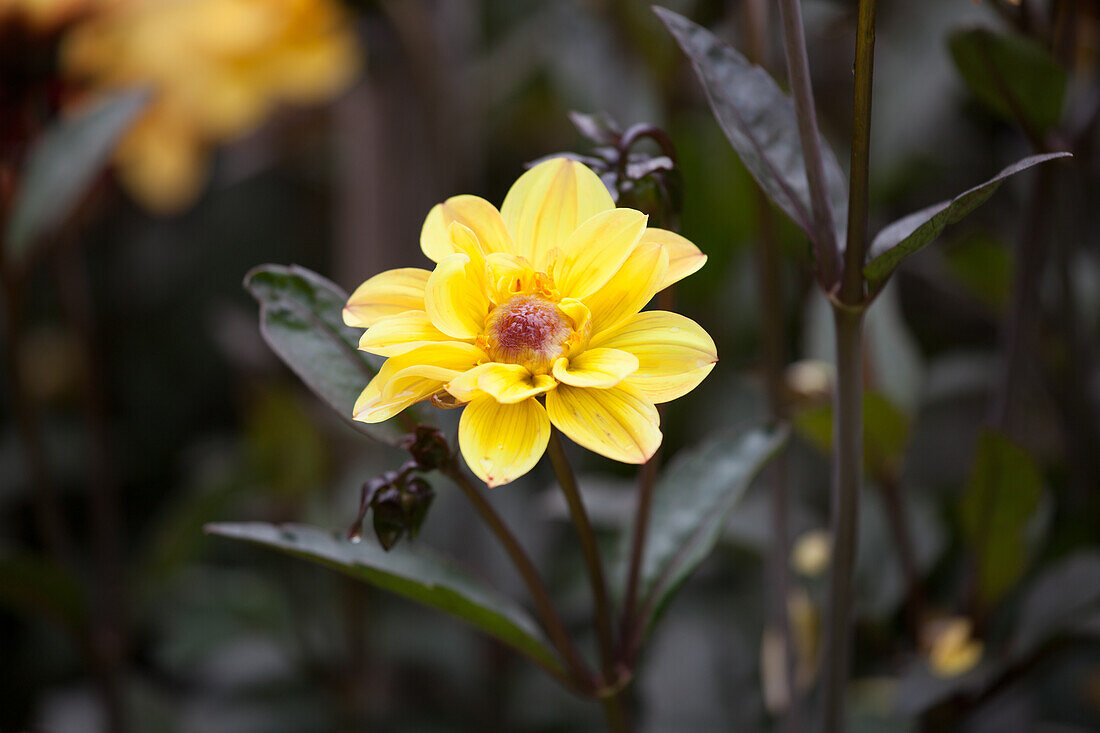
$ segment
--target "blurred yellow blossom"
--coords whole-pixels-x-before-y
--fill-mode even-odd
[[[832,546],[831,534],[827,530],[821,529],[807,531],[797,539],[792,550],[791,559],[792,567],[800,574],[806,577],[816,577],[825,573],[829,566]]]
[[[694,244],[672,232],[647,226],[647,217],[639,211],[617,207],[601,180],[585,165],[559,157],[537,165],[517,179],[500,208],[476,196],[456,196],[430,210],[421,235],[421,250],[437,264],[432,271],[409,267],[381,273],[362,284],[350,297],[343,314],[347,325],[367,328],[359,348],[388,359],[354,405],[355,420],[381,422],[425,399],[450,406],[465,405],[459,427],[459,446],[471,470],[491,487],[508,483],[530,471],[546,449],[552,424],[578,444],[615,460],[641,465],[653,455],[662,441],[656,405],[690,393],[711,371],[717,359],[715,343],[695,321],[668,311],[640,311],[656,293],[699,269],[707,259]]]
[[[33,30],[47,32],[55,29],[91,9],[98,4],[98,0],[0,0],[0,23],[13,19],[24,20]]]
[[[332,97],[349,85],[359,65],[359,53],[351,26],[335,0],[110,0],[106,11],[72,31],[63,48],[63,63],[69,75],[89,83],[96,90],[147,85],[156,96],[153,105],[121,144],[116,159],[120,177],[131,192],[145,205],[157,211],[176,211],[192,202],[207,178],[207,152],[212,145],[237,137],[255,127],[280,103],[315,103]]]
[[[966,673],[975,667],[981,659],[984,648],[981,641],[973,638],[973,623],[963,616],[939,620],[931,624],[926,631],[930,642],[930,648],[928,653],[929,667],[934,674],[941,677],[953,677]]]

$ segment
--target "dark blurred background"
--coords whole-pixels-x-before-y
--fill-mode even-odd
[[[127,730],[166,732],[600,730],[599,706],[570,696],[534,666],[451,619],[301,561],[202,534],[203,523],[224,520],[298,521],[342,533],[354,518],[361,483],[404,460],[399,453],[363,440],[309,393],[264,345],[242,276],[257,263],[298,263],[349,289],[386,268],[426,265],[417,237],[429,207],[450,195],[473,192],[498,204],[528,160],[587,145],[566,118],[569,110],[606,111],[623,125],[646,121],[665,128],[677,147],[685,185],[681,232],[710,256],[706,268],[677,287],[677,307],[714,335],[722,361],[699,389],[668,407],[664,420],[666,457],[718,428],[765,418],[756,260],[761,217],[753,183],[724,139],[682,54],[643,1],[397,0],[348,4],[347,18],[363,55],[354,83],[325,104],[279,106],[244,134],[212,148],[212,172],[197,201],[172,214],[151,213],[106,177],[26,288],[23,359],[68,537],[79,557],[79,578],[46,558],[35,518],[35,498],[6,389],[0,436],[0,730],[95,731],[105,729],[105,688],[125,700]],[[978,666],[1002,659],[1020,603],[1048,569],[1100,543],[1097,337],[1100,299],[1095,140],[1098,16],[1094,2],[1051,2],[1073,7],[1074,35],[1055,60],[1070,73],[1064,129],[1083,129],[1074,165],[1053,175],[1047,203],[1031,215],[1045,254],[1026,276],[1017,265],[1036,173],[1008,182],[989,204],[903,266],[868,323],[867,386],[884,404],[867,429],[885,453],[870,477],[861,523],[852,730],[1081,731],[1100,729],[1100,603],[1086,598],[1057,644],[960,694],[952,674],[929,673],[931,641],[910,626],[907,586],[878,484],[892,483],[908,513],[924,605],[944,619],[971,616],[965,584],[970,557],[959,504],[974,473],[978,434],[990,419],[1003,358],[1003,327],[1021,286],[1033,292],[1027,319],[1034,335],[1013,393],[1013,437],[1041,473],[1041,492],[1007,539],[1021,557],[1004,593],[973,633],[985,642]],[[1037,21],[1022,27],[1011,3],[928,0],[880,3],[872,149],[872,228],[977,184],[1033,150],[1026,134],[979,101],[956,72],[946,39],[969,23],[1039,38],[1049,2],[1024,2]],[[718,550],[678,597],[646,651],[631,700],[644,731],[768,730],[773,723],[761,662],[766,600],[767,498],[763,482],[745,497]],[[788,373],[794,409],[809,405],[789,452],[793,544],[828,524],[828,474],[811,388],[828,384],[831,334],[826,305],[812,281],[806,238],[785,219],[779,226],[787,356],[801,367]],[[590,599],[572,529],[545,465],[490,495],[547,576],[571,626],[587,629]],[[855,2],[820,0],[803,3],[822,130],[846,168]],[[440,477],[436,501],[417,541],[447,551],[518,599],[523,586],[461,497]],[[632,512],[633,469],[576,452],[583,493],[597,524],[616,527]],[[811,673],[824,580],[814,563],[795,564],[793,610]],[[666,2],[744,49],[747,9],[743,2]],[[773,6],[766,65],[781,82],[786,75]],[[119,662],[112,682],[88,648],[106,644]],[[118,495],[98,525],[96,495]],[[94,570],[101,557],[115,557],[115,568]]]

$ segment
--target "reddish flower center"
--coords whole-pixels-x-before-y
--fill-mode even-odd
[[[516,295],[490,312],[486,324],[486,338],[489,356],[496,362],[521,364],[528,367],[533,373],[547,373],[555,359],[564,354],[572,331],[569,321],[554,303],[534,295]]]

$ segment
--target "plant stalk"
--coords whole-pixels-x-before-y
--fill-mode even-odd
[[[603,685],[610,688],[616,686],[618,675],[616,668],[609,599],[598,544],[578,489],[577,483],[556,429],[552,429],[548,449],[550,460],[569,507],[572,520],[577,531],[587,568],[594,599],[595,619],[603,671]],[[610,726],[613,731],[625,730],[622,707],[621,694],[616,692],[604,698],[604,704]]]
[[[863,457],[862,392],[862,329],[865,281],[862,272],[867,244],[869,201],[869,168],[876,0],[860,0],[857,23],[847,243],[844,255],[844,269],[834,310],[837,368],[837,390],[834,413],[834,477],[832,497],[833,558],[829,589],[826,646],[823,670],[823,733],[839,733],[845,729],[845,696],[850,664],[852,587],[857,540],[857,528]]]
[[[771,530],[768,564],[770,595],[769,624],[778,635],[783,649],[783,680],[786,702],[779,729],[789,733],[801,730],[801,706],[795,684],[796,655],[790,631],[788,608],[789,583],[789,539],[788,484],[784,452],[779,452],[765,471],[764,478],[769,490]],[[759,186],[754,186],[758,230],[756,260],[759,286],[758,295],[761,318],[762,351],[765,389],[770,417],[775,421],[783,420],[786,412],[783,394],[783,371],[785,364],[783,300],[778,241],[772,204]],[[748,0],[744,6],[747,51],[749,60],[762,66],[767,64],[769,12],[766,0]]]
[[[69,236],[55,251],[58,289],[69,325],[79,339],[83,353],[80,359],[86,431],[88,443],[89,511],[95,584],[93,595],[96,616],[91,631],[93,644],[100,659],[101,674],[110,680],[103,685],[117,698],[108,706],[112,719],[110,730],[125,730],[122,697],[129,649],[129,634],[126,603],[127,593],[119,487],[113,465],[107,403],[107,389],[96,339],[95,312],[87,266],[75,241]]]
[[[864,280],[862,272],[867,244],[869,203],[869,169],[875,29],[876,0],[860,0],[857,25],[852,142],[850,173],[847,243],[844,255],[844,270],[839,294],[841,303],[857,308],[862,304],[864,296]]]
[[[824,167],[813,94],[800,4],[799,0],[779,0],[780,15],[783,28],[784,48],[797,117],[814,219],[814,250],[820,281],[827,290],[832,290],[838,277],[839,255],[834,223],[825,182]]]
[[[637,620],[637,599],[641,568],[649,517],[651,510],[653,493],[659,468],[659,455],[655,455],[641,467],[639,475],[638,500],[635,516],[626,589],[620,629],[620,652],[626,649],[633,634]]]
[[[844,729],[844,699],[849,670],[852,590],[857,539],[857,527],[862,464],[862,314],[834,309],[837,358],[837,390],[834,414],[835,447],[833,473],[832,514],[833,553],[828,595],[826,647],[822,671],[823,697],[823,733],[841,733]]]
[[[537,612],[553,644],[569,667],[570,678],[580,693],[591,694],[597,687],[592,671],[585,662],[569,636],[537,569],[504,521],[461,469],[455,459],[440,470],[455,482],[467,497],[483,521],[496,536],[525,582],[535,604]]]

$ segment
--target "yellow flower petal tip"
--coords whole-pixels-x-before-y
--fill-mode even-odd
[[[430,209],[420,233],[420,248],[435,264],[431,271],[408,267],[375,275],[354,291],[343,312],[349,326],[366,328],[359,348],[388,359],[355,404],[354,419],[379,422],[424,399],[441,406],[462,406],[458,444],[471,471],[491,487],[507,484],[529,472],[545,452],[552,425],[581,446],[615,460],[639,465],[650,459],[662,442],[657,404],[689,393],[712,371],[718,355],[713,341],[695,321],[669,312],[642,311],[657,292],[700,268],[707,257],[681,235],[649,227],[643,213],[615,206],[610,195],[593,171],[575,161],[559,158],[541,163],[522,175],[509,191],[500,210],[478,196],[455,196]]]
[[[929,667],[933,674],[942,678],[957,677],[970,671],[977,666],[983,656],[984,646],[981,641],[973,638],[973,625],[969,618],[955,617],[936,621],[930,625],[926,635],[932,640],[928,654]]]

